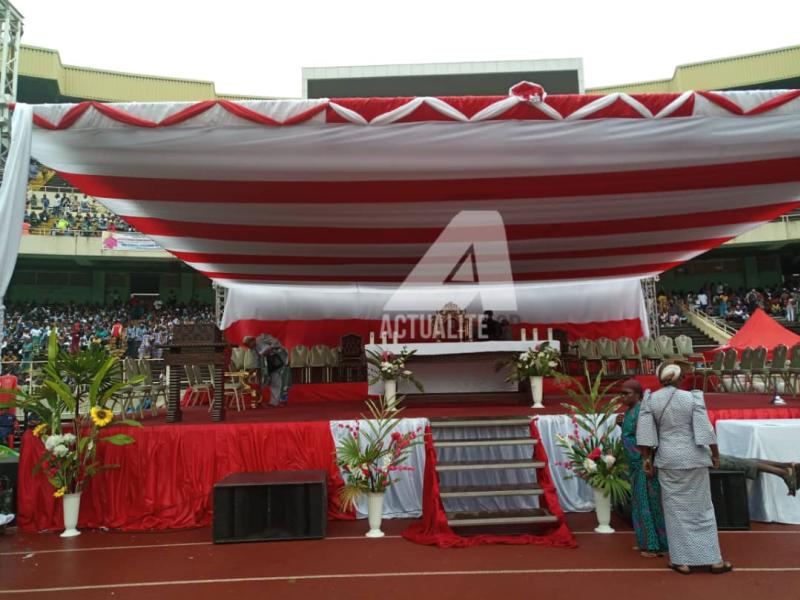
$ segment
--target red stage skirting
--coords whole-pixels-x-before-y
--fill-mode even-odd
[[[342,513],[338,503],[338,489],[344,484],[333,459],[335,449],[328,421],[309,422],[184,425],[158,425],[140,428],[111,428],[108,432],[123,431],[136,437],[136,444],[122,447],[102,444],[97,454],[103,453],[105,464],[118,464],[122,467],[102,473],[92,479],[82,496],[79,526],[86,528],[105,528],[135,531],[154,529],[175,529],[208,526],[212,519],[212,491],[214,483],[233,473],[320,469],[329,472],[328,490],[329,518],[353,519],[354,515]],[[21,531],[63,530],[62,503],[53,498],[54,489],[42,475],[31,475],[44,447],[27,432],[23,444],[19,469],[18,524]],[[204,407],[192,410],[208,412]]]
[[[127,447],[101,446],[105,462],[123,466],[99,475],[92,480],[82,498],[80,527],[129,530],[172,529],[205,526],[211,522],[213,484],[234,472],[309,469],[325,469],[330,475],[328,493],[330,518],[353,518],[353,514],[342,514],[336,501],[342,481],[333,459],[334,447],[329,424],[331,420],[352,419],[367,411],[361,403],[333,401],[313,404],[291,403],[284,409],[227,410],[227,423],[212,424],[206,406],[184,408],[182,424],[164,425],[162,416],[155,420],[147,413],[142,428],[118,428],[135,436],[136,444]],[[63,527],[60,501],[53,498],[53,488],[41,474],[33,475],[32,470],[44,448],[28,432],[24,437],[19,469],[18,524],[23,531],[58,530]],[[789,399],[786,407],[769,406],[770,396],[760,395],[706,394],[706,402],[711,419],[800,418],[800,400]],[[535,411],[526,406],[455,406],[411,407],[404,411],[404,417],[527,415],[564,414],[561,404],[565,397],[545,396],[545,410]]]

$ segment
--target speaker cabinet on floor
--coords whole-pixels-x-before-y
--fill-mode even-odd
[[[747,487],[745,473],[740,471],[728,471],[711,469],[710,474],[710,480],[712,499],[715,511],[718,530],[750,530],[750,523]]]
[[[325,538],[327,517],[327,472],[321,471],[281,471],[266,473],[241,473],[232,475],[214,485],[213,543],[224,543]]]

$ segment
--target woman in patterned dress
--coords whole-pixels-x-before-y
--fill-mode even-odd
[[[661,500],[661,490],[657,479],[648,477],[643,468],[642,454],[637,445],[636,430],[643,392],[641,384],[632,379],[623,383],[621,393],[621,401],[626,410],[624,414],[618,415],[618,422],[621,426],[621,437],[628,464],[628,477],[632,490],[631,500],[633,525],[638,549],[642,557],[651,558],[664,555],[668,547]]]
[[[664,388],[644,397],[637,422],[637,445],[642,447],[643,469],[652,478],[657,467],[670,555],[670,568],[686,576],[697,568],[704,568],[716,574],[732,571],[732,565],[722,559],[713,504],[711,499],[709,467],[719,468],[719,459],[715,435],[707,414],[702,392],[696,391],[691,392],[678,389],[683,370],[678,365],[670,364],[660,369],[659,378]],[[652,460],[652,448],[657,448],[655,460]]]

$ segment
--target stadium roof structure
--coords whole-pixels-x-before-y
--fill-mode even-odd
[[[213,82],[110,71],[81,66],[63,65],[57,50],[23,45],[20,52],[19,89],[18,100],[29,103],[57,103],[90,100],[114,102],[196,101],[222,99],[237,100],[269,99],[265,97],[217,93]],[[706,61],[678,66],[670,79],[588,88],[586,93],[602,95],[616,92],[633,93],[666,93],[702,89],[730,90],[735,89],[800,89],[800,45],[739,56]],[[448,75],[481,73],[500,74],[505,71],[542,68],[546,70],[573,69],[578,64],[579,91],[583,90],[583,71],[578,58],[561,60],[501,61],[478,63],[449,63],[438,65],[395,65],[304,69],[304,85],[311,78],[351,77],[355,78],[372,77],[378,78],[407,77],[430,74]],[[409,95],[420,95],[418,90]]]
[[[678,66],[670,79],[589,88],[586,93],[605,94],[616,92],[633,93],[655,93],[678,92],[695,89],[731,90],[762,89],[800,89],[800,46],[793,46],[743,55],[710,60]]]
[[[120,72],[63,64],[57,50],[25,45],[20,47],[19,90],[18,97],[20,101],[36,104],[47,103],[78,102],[88,100],[119,102],[191,101],[225,99],[238,100],[268,98],[257,96],[218,94],[213,82],[207,81]]]
[[[627,276],[648,277],[682,263],[800,205],[800,90],[672,94],[548,95],[536,85],[523,83],[503,97],[386,98],[294,101],[45,105],[34,107],[33,157],[57,170],[76,187],[93,196],[179,258],[219,283],[238,281],[287,284],[399,284],[414,273],[418,282],[438,283],[451,267],[441,256],[417,263],[437,240],[446,248],[463,248],[465,241],[493,248],[479,264],[481,281],[499,277],[509,265],[515,282],[580,281]],[[480,220],[458,220],[463,210]]]

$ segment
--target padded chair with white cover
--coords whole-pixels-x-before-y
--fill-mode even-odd
[[[609,338],[601,337],[596,342],[601,359],[601,363],[605,374],[610,374],[616,371],[620,373],[624,373],[624,366],[621,355],[616,343]]]
[[[658,347],[655,339],[650,336],[642,336],[637,341],[637,347],[644,363],[646,364],[648,372],[652,372],[655,373],[658,366],[663,360],[663,356]]]
[[[327,369],[329,360],[328,355],[330,350],[327,346],[320,344],[313,346],[310,350],[308,360],[308,365],[312,370],[317,369],[322,371],[320,379],[323,381],[327,380]],[[313,370],[312,372],[312,379],[313,377]]]
[[[644,368],[641,354],[637,351],[635,349],[633,340],[629,337],[622,337],[617,340],[617,345],[621,359],[622,359],[625,372],[628,373],[628,365],[630,361],[635,361],[634,373],[643,373]]]
[[[677,351],[682,357],[690,361],[699,361],[705,359],[702,354],[694,352],[692,338],[685,335],[680,335],[675,338],[675,343]]]
[[[604,364],[595,341],[587,338],[580,338],[577,340],[578,350],[578,360],[582,362],[585,371],[590,373],[590,365],[594,363],[600,366],[601,371],[604,371]]]
[[[340,380],[341,358],[341,351],[338,347],[336,348],[331,348],[329,356],[329,362],[328,366],[333,376],[332,379],[336,381]]]
[[[297,345],[292,348],[290,355],[290,361],[289,365],[291,369],[301,369],[300,383],[307,382],[310,377],[309,358],[309,349],[304,345]]]
[[[678,358],[683,358],[675,349],[673,338],[665,335],[659,335],[656,339],[657,348],[663,359]]]

